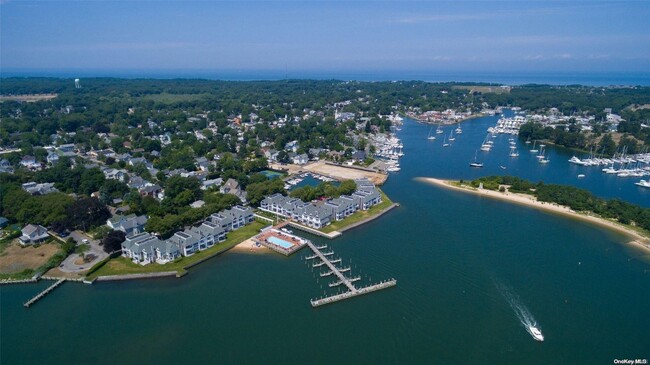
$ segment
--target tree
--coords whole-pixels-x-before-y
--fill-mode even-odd
[[[186,190],[191,191],[195,200],[200,199],[202,195],[201,184],[196,178],[192,177],[187,178],[176,175],[166,180],[165,185],[165,197],[168,198],[173,199],[182,192]]]
[[[118,230],[113,230],[107,234],[101,242],[102,245],[105,252],[110,253],[121,249],[121,243],[125,241],[125,232]]]
[[[85,231],[97,226],[104,224],[106,220],[111,216],[106,206],[97,199],[88,197],[79,199],[67,208],[68,227],[75,229],[82,229]]]
[[[599,148],[601,149],[602,153],[609,156],[613,155],[616,151],[616,144],[613,140],[610,134],[605,134],[601,139]]]

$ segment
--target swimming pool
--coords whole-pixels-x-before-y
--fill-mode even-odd
[[[289,249],[293,247],[294,245],[286,241],[281,239],[274,236],[272,236],[267,238],[267,241],[271,243],[281,247],[285,249]]]

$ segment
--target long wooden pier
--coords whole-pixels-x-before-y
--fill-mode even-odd
[[[327,264],[329,271],[319,275],[322,277],[334,274],[339,280],[328,285],[331,287],[343,284],[349,289],[344,293],[311,300],[311,305],[315,307],[354,297],[360,295],[394,286],[396,285],[396,280],[393,279],[365,287],[359,288],[355,287],[354,282],[360,280],[360,277],[347,278],[342,272],[350,271],[350,267],[340,269],[336,267],[335,263],[341,262],[341,259],[331,260],[319,250],[323,247],[317,247],[307,239],[306,245],[314,252],[315,256],[310,258],[318,258],[321,262],[312,264],[312,267],[319,267]]]
[[[24,307],[27,308],[29,307],[37,301],[44,297],[46,295],[60,285],[67,279],[63,278],[61,279],[60,279],[50,286],[25,303],[24,302]]]

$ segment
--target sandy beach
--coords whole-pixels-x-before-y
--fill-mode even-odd
[[[565,206],[558,205],[554,203],[538,202],[534,196],[505,192],[507,193],[483,189],[478,189],[468,186],[460,186],[453,185],[451,181],[439,179],[423,177],[418,177],[416,180],[446,188],[487,197],[524,205],[551,212],[553,213],[565,215],[605,227],[623,234],[632,239],[628,243],[638,248],[643,250],[646,254],[650,254],[650,238],[649,238],[630,228],[621,224],[602,218],[594,216],[590,216],[576,212]]]
[[[257,246],[253,239],[248,239],[233,247],[232,250],[236,252],[245,253],[268,253],[272,251],[263,246]]]

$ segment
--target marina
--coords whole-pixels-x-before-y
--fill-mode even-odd
[[[344,272],[350,271],[350,267],[344,268],[339,268],[334,264],[342,262],[341,259],[330,260],[327,256],[333,254],[333,252],[326,254],[322,253],[312,242],[306,240],[306,245],[313,251],[314,255],[307,257],[306,260],[317,259],[320,261],[311,265],[315,268],[325,265],[329,268],[329,271],[320,273],[320,277],[325,277],[333,275],[337,277],[337,281],[327,284],[330,288],[344,285],[348,289],[346,292],[310,300],[312,307],[316,307],[355,297],[364,294],[394,286],[398,283],[396,280],[392,279],[363,287],[357,288],[353,283],[361,280],[361,276],[351,277],[344,276]]]

